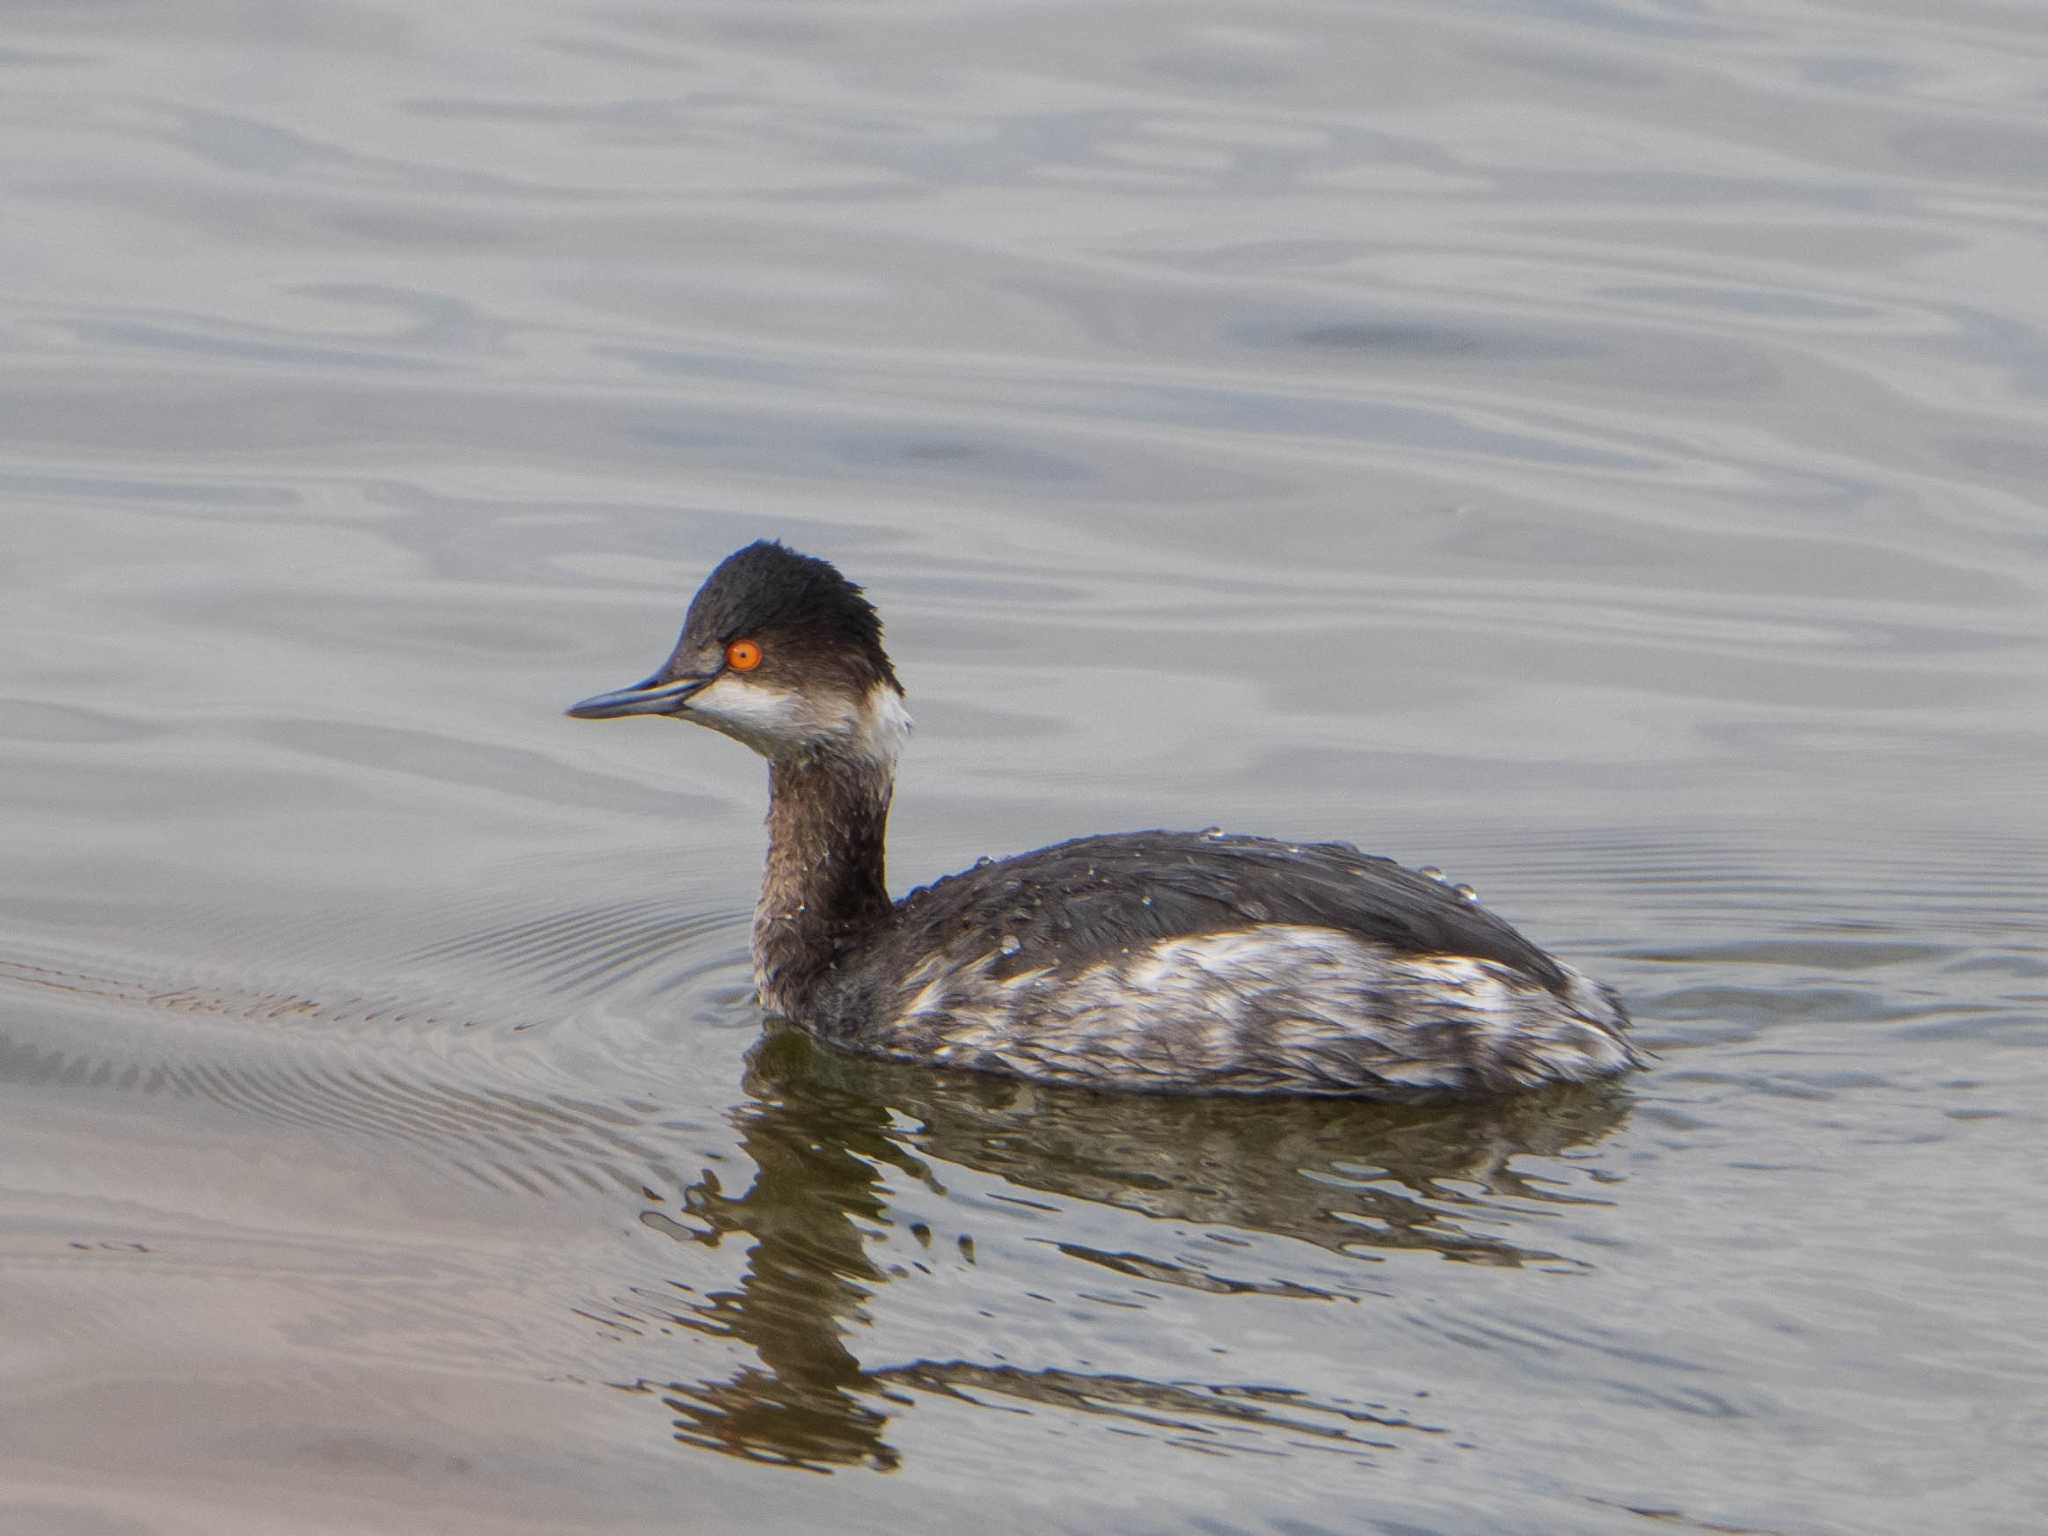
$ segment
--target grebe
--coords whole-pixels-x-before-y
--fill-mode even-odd
[[[1642,1065],[1618,997],[1550,956],[1443,880],[1339,843],[1297,845],[1248,836],[1160,831],[1086,837],[975,867],[892,902],[884,884],[885,830],[897,758],[911,726],[874,606],[828,562],[761,540],[726,558],[698,590],[671,658],[644,682],[573,705],[576,719],[658,715],[703,724],[749,746],[769,761],[769,850],[751,938],[760,1003],[834,1047],[1042,1081],[1151,1092],[1396,1098],[1505,1091],[1612,1076]]]

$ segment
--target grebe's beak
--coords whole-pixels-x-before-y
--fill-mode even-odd
[[[666,678],[658,674],[630,687],[589,697],[571,706],[566,712],[569,717],[583,719],[606,719],[637,715],[673,715],[685,711],[687,699],[714,681],[712,677],[687,676],[679,678]]]

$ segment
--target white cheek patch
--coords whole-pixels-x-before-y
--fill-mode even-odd
[[[857,734],[858,751],[871,759],[893,764],[898,758],[914,724],[898,689],[884,681],[871,688],[860,713]]]
[[[898,689],[879,682],[864,696],[815,696],[727,671],[689,699],[679,718],[690,719],[739,740],[765,756],[776,758],[828,751],[890,768],[895,764],[912,725]]]
[[[683,718],[693,718],[766,754],[794,745],[805,736],[806,714],[801,697],[793,691],[749,680],[738,674],[727,672],[689,698]]]

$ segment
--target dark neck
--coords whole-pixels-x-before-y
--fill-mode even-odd
[[[831,757],[770,764],[769,851],[752,936],[755,978],[764,1006],[775,1012],[800,1017],[811,994],[844,951],[856,945],[885,923],[892,906],[885,887],[885,832],[894,776],[887,765]]]

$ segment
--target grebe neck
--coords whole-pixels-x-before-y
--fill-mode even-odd
[[[752,934],[755,982],[765,1008],[788,1016],[802,1013],[806,996],[847,950],[857,947],[888,921],[892,907],[885,885],[885,832],[893,788],[893,764],[864,756],[821,754],[770,763],[769,848]]]

